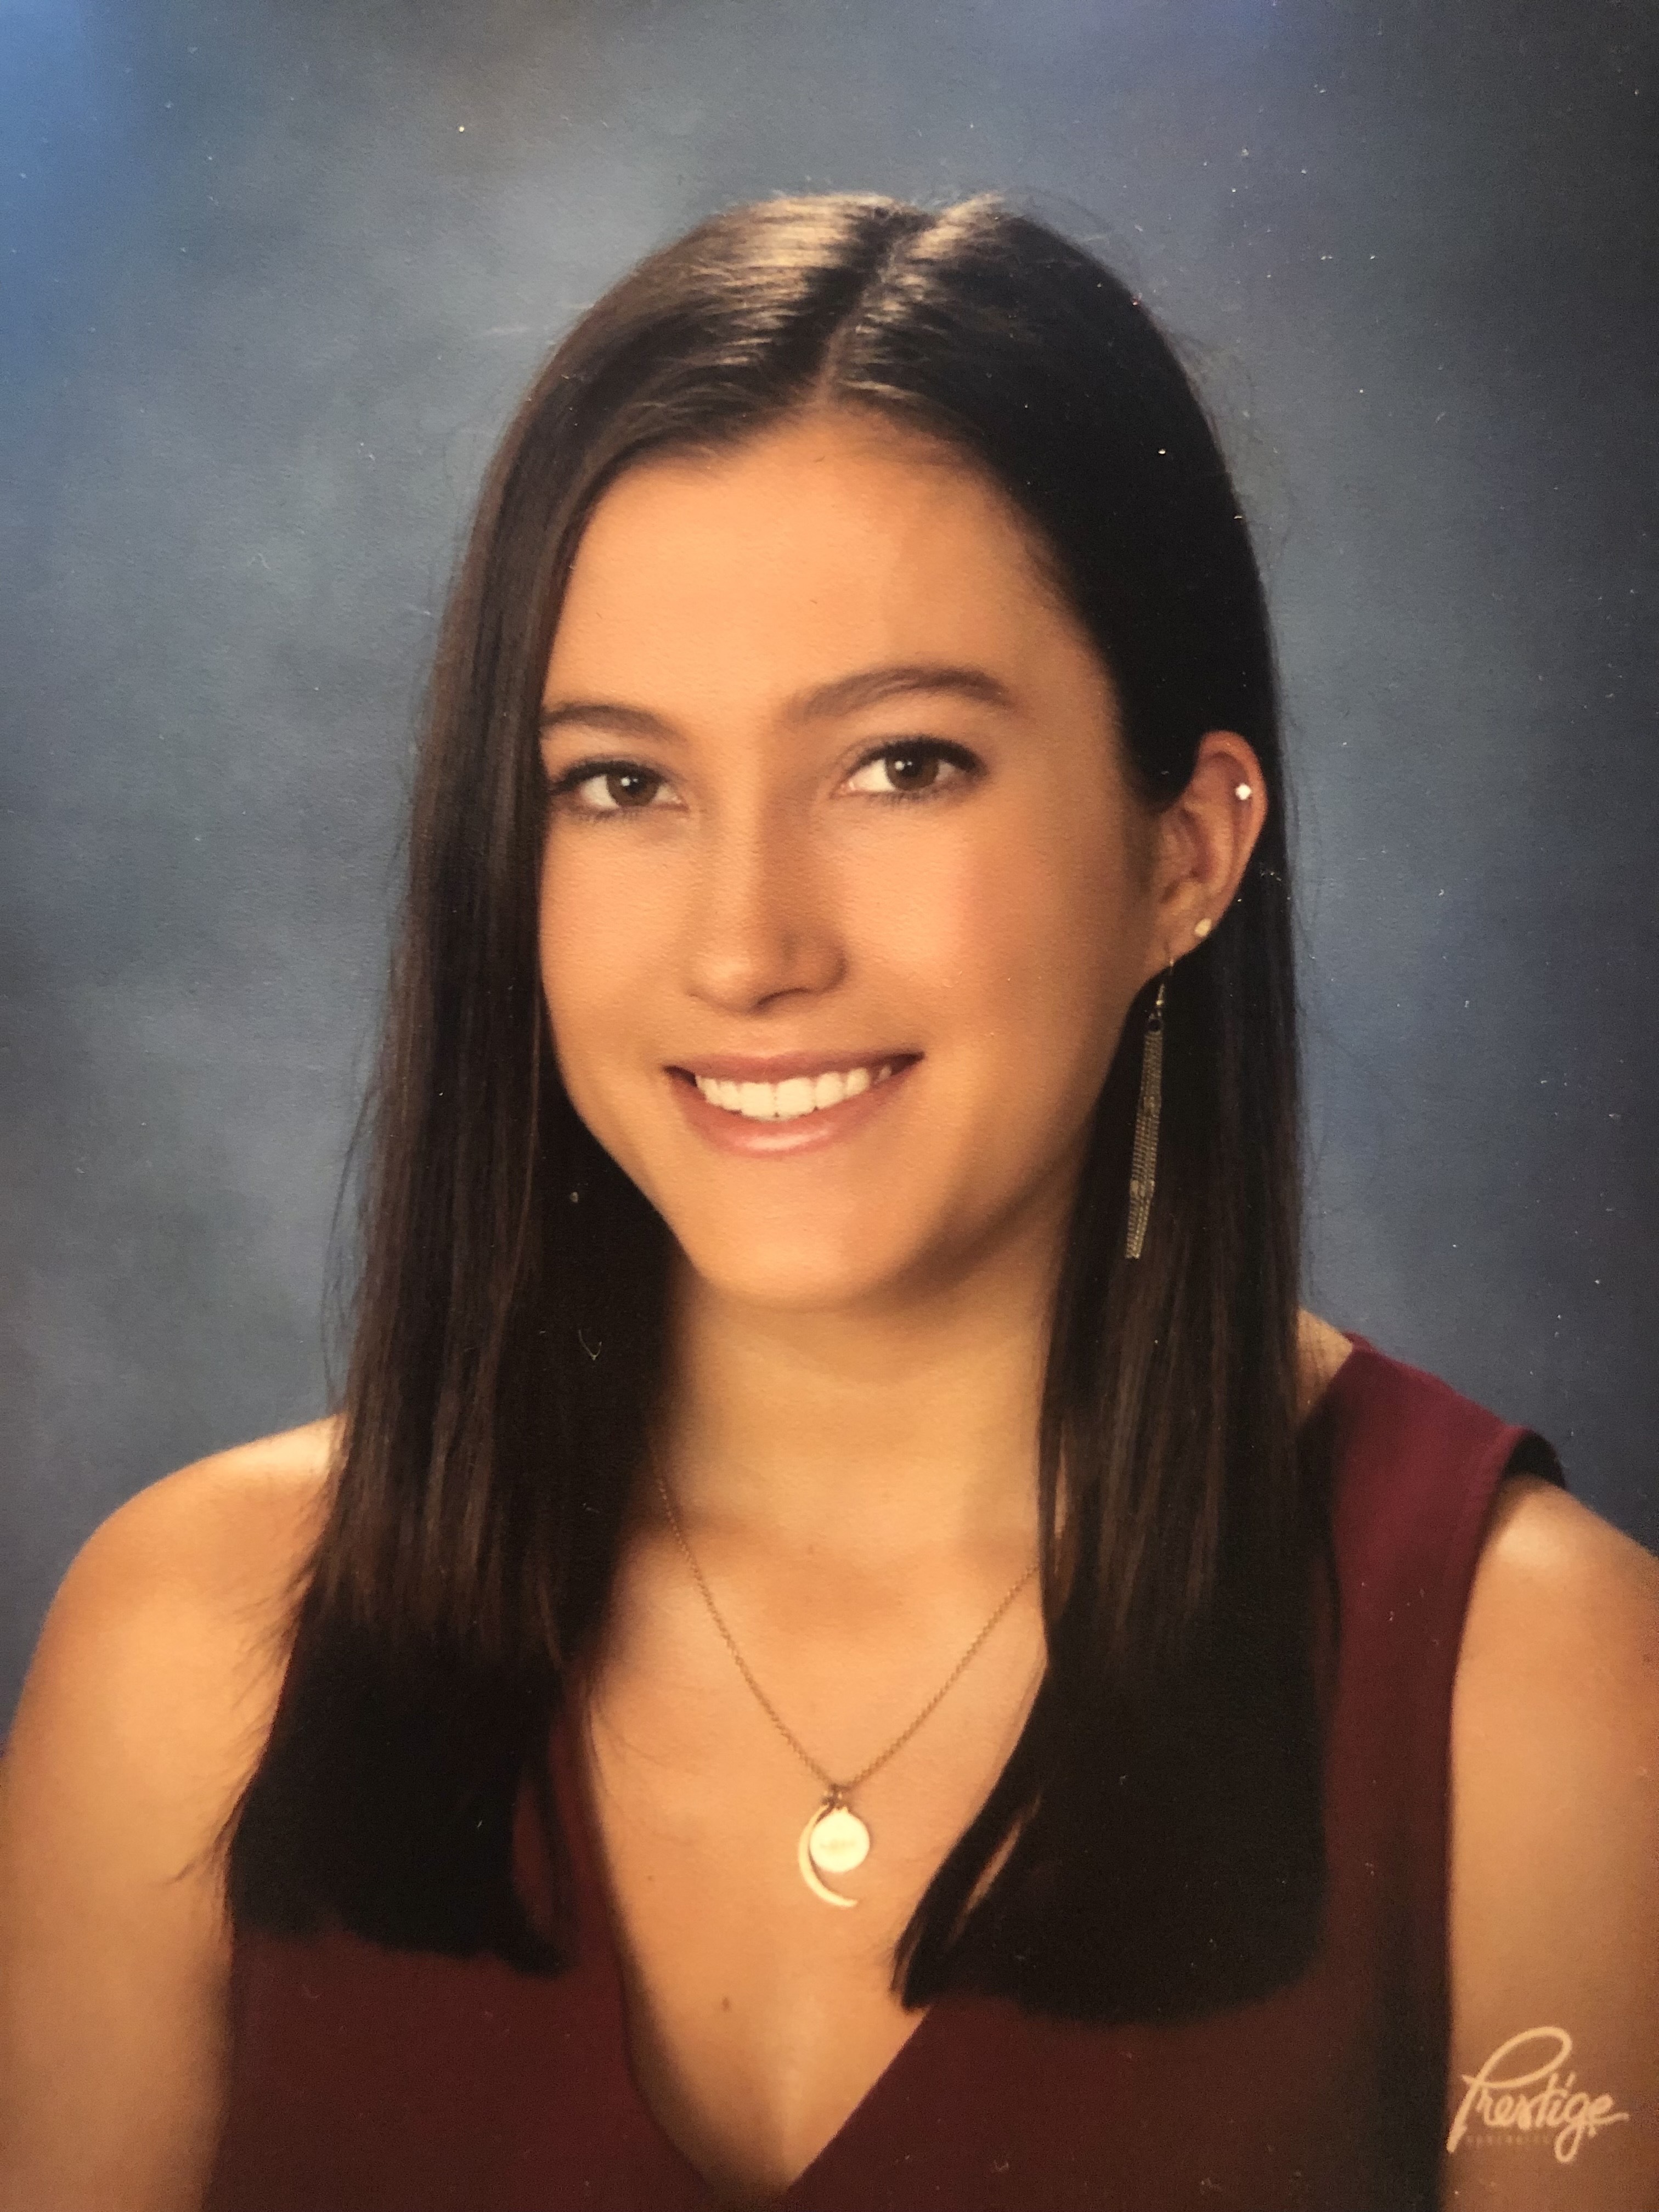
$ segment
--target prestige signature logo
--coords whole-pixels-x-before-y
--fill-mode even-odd
[[[1561,2082],[1558,2070],[1571,2053],[1573,2040],[1564,2029],[1547,2025],[1523,2031],[1504,2042],[1489,2057],[1475,2076],[1462,2076],[1468,2086],[1446,2142],[1447,2153],[1455,2152],[1466,2135],[1473,2112],[1480,2125],[1497,2130],[1526,2133],[1555,2131],[1554,2156],[1559,2162],[1571,2163],[1583,2138],[1610,2124],[1630,2119],[1628,2112],[1611,2110],[1614,2100],[1609,2092],[1595,2096],[1573,2087],[1575,2072]],[[1531,2070],[1500,2075],[1497,2069],[1521,2047],[1541,2039],[1553,2040],[1552,2053]],[[1541,2081],[1545,2084],[1529,2094],[1524,2094]]]

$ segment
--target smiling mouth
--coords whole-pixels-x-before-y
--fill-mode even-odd
[[[815,1076],[793,1076],[778,1082],[726,1079],[674,1067],[671,1072],[677,1079],[694,1085],[707,1103],[738,1117],[757,1121],[794,1121],[840,1104],[884,1082],[917,1055],[905,1056],[823,1072]]]

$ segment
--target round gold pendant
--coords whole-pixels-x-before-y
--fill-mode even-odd
[[[803,1880],[812,1893],[823,1901],[842,1907],[854,1906],[857,1901],[827,1887],[819,1878],[820,1874],[836,1875],[850,1872],[864,1863],[870,1850],[870,1833],[864,1822],[844,1804],[830,1799],[815,1813],[802,1832],[798,1847],[798,1862]]]

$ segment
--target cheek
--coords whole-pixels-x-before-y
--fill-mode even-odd
[[[902,879],[872,884],[858,903],[868,963],[912,985],[923,1021],[936,1009],[942,1026],[937,1042],[1005,1060],[1024,1084],[1098,1083],[1139,979],[1139,917],[1124,860],[1115,854],[1109,824],[1046,824],[960,840],[920,841]]]
[[[624,1030],[647,977],[663,972],[666,923],[647,875],[621,884],[614,863],[562,837],[544,860],[538,905],[538,943],[541,983],[562,1069],[574,1099],[582,1088],[582,1068],[595,1062],[597,1049]]]

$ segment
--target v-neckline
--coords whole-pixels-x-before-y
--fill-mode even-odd
[[[585,1766],[573,1739],[574,1718],[568,1702],[562,1702],[551,1731],[550,1759],[556,1786],[555,1803],[568,1849],[574,1888],[574,1926],[580,1961],[592,1960],[604,1982],[605,2032],[616,2035],[621,2067],[642,2129],[686,2189],[702,2193],[704,2212],[723,2212],[727,2201],[668,2132],[641,2088],[635,2067],[629,2017],[629,2000],[615,1914]],[[988,2000],[946,1992],[923,2009],[917,2024],[818,2151],[779,2193],[765,2200],[764,2212],[789,2212],[827,2165],[845,2154],[854,2137],[870,2125],[876,2109],[896,2095],[954,2021]],[[1376,1346],[1362,1334],[1345,1330],[1351,1349],[1328,1378],[1301,1424],[1326,1416]]]
[[[585,1767],[574,1741],[574,1720],[569,1705],[562,1703],[553,1724],[551,1748],[556,1806],[568,1848],[573,1884],[576,1942],[580,1960],[591,1960],[603,1978],[606,2030],[618,2039],[620,2063],[642,2126],[686,2184],[702,2193],[708,2212],[730,2203],[666,2130],[641,2087],[635,2066],[629,2016],[629,1996],[613,1905]],[[764,2199],[765,2212],[789,2212],[799,2192],[868,2119],[873,2104],[889,2100],[915,2065],[919,2047],[925,2052],[944,2031],[948,2008],[960,2008],[963,2000],[946,1996],[924,2008],[914,2028],[814,2156],[780,2192]]]

